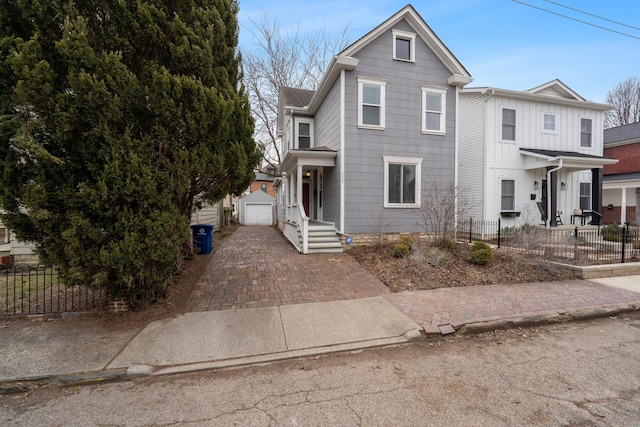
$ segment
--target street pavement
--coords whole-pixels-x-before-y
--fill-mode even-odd
[[[640,309],[640,275],[588,280],[466,287],[407,292],[394,294],[345,254],[300,255],[272,227],[241,227],[218,247],[205,273],[195,287],[189,302],[189,312],[130,329],[110,328],[101,318],[51,321],[7,321],[0,323],[0,382],[51,379],[68,385],[245,365],[336,352],[399,344],[421,339],[426,334],[462,333],[608,316]],[[0,390],[16,390],[15,385]]]

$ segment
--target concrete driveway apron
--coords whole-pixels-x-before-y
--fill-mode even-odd
[[[351,257],[343,253],[301,255],[276,228],[267,226],[242,226],[230,236],[221,242],[205,272],[194,288],[189,301],[189,312],[246,308],[265,307],[316,302],[333,301],[380,296],[390,292],[386,286],[364,269]]]

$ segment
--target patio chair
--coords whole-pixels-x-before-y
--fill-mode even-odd
[[[575,219],[580,217],[581,225],[585,225],[586,218],[590,216],[590,215],[591,214],[586,212],[581,209],[574,209],[572,214],[571,217],[571,224],[575,224]]]
[[[544,207],[542,202],[538,201],[540,202],[536,202],[536,206],[537,205],[541,215],[541,221],[545,224],[547,219],[546,215],[546,211]]]

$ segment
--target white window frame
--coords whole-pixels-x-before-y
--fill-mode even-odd
[[[594,121],[592,118],[588,117],[581,117],[579,121],[579,135],[580,133],[579,147],[582,149],[592,149],[594,145],[593,136],[594,138]],[[582,127],[582,121],[584,120],[589,120],[591,124],[590,129],[590,134],[589,145],[583,145],[582,142],[582,134],[583,136]]]
[[[414,33],[394,29],[392,30],[393,36],[393,59],[398,61],[409,62],[415,63],[415,48],[416,34]],[[396,46],[396,40],[398,39],[405,40],[409,41],[410,45],[409,50],[409,59],[401,58],[397,57]]]
[[[447,89],[438,87],[428,86],[421,86],[422,108],[422,133],[427,134],[446,135],[446,99]],[[438,130],[432,129],[427,129],[426,113],[429,112],[433,113],[437,111],[427,111],[427,94],[435,94],[440,95],[441,99],[440,124]]]
[[[310,140],[310,148],[314,148],[314,119],[312,118],[300,117],[296,117],[294,121],[295,125],[294,126],[294,149],[300,149],[299,144],[299,124],[304,123],[309,124]]]
[[[557,114],[552,112],[542,112],[542,132],[544,133],[553,134],[557,134],[558,131]],[[547,122],[547,116],[551,117],[553,118],[552,122]],[[552,129],[551,126],[548,129],[547,127],[548,123],[553,125]],[[517,118],[517,113],[516,116]]]
[[[500,193],[499,191],[500,211],[503,212],[512,212],[516,211],[517,207],[517,183],[516,179],[508,177],[500,178]],[[506,181],[513,181],[513,194],[508,196],[514,197],[513,198],[512,208],[504,209],[502,205],[502,200],[504,196],[502,184]]]
[[[579,203],[580,209],[587,210],[591,210],[592,208],[592,183],[590,182],[580,182],[578,188],[579,186]],[[583,197],[582,191],[583,185],[588,186],[588,192],[589,193],[584,196]],[[586,207],[586,208],[582,206],[582,201],[585,197],[588,201],[588,207]]]
[[[385,130],[385,108],[386,80],[359,76],[357,79],[358,83],[358,127],[364,129]],[[380,110],[379,125],[363,124],[363,89],[364,85],[370,85],[379,86],[380,90],[380,104],[379,106]]]
[[[518,118],[518,109],[508,106],[504,106],[500,108],[499,124],[500,142],[515,143],[517,140],[518,124],[517,126]],[[503,120],[503,114],[504,110],[512,110],[515,112],[514,135],[514,140],[504,138],[503,125],[504,125]]]
[[[389,156],[383,156],[384,168],[384,208],[419,208],[421,205],[421,166],[424,158],[401,157]],[[416,173],[415,196],[415,203],[389,203],[389,164],[398,164],[415,166]]]

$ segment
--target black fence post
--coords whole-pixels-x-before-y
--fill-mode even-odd
[[[627,237],[627,230],[628,224],[625,224],[622,229],[622,239],[621,258],[621,263],[625,263],[625,249]]]
[[[470,220],[469,233],[469,243],[472,243],[472,233],[473,219],[471,216]]]
[[[498,218],[498,248],[502,247],[501,246],[501,218]]]

